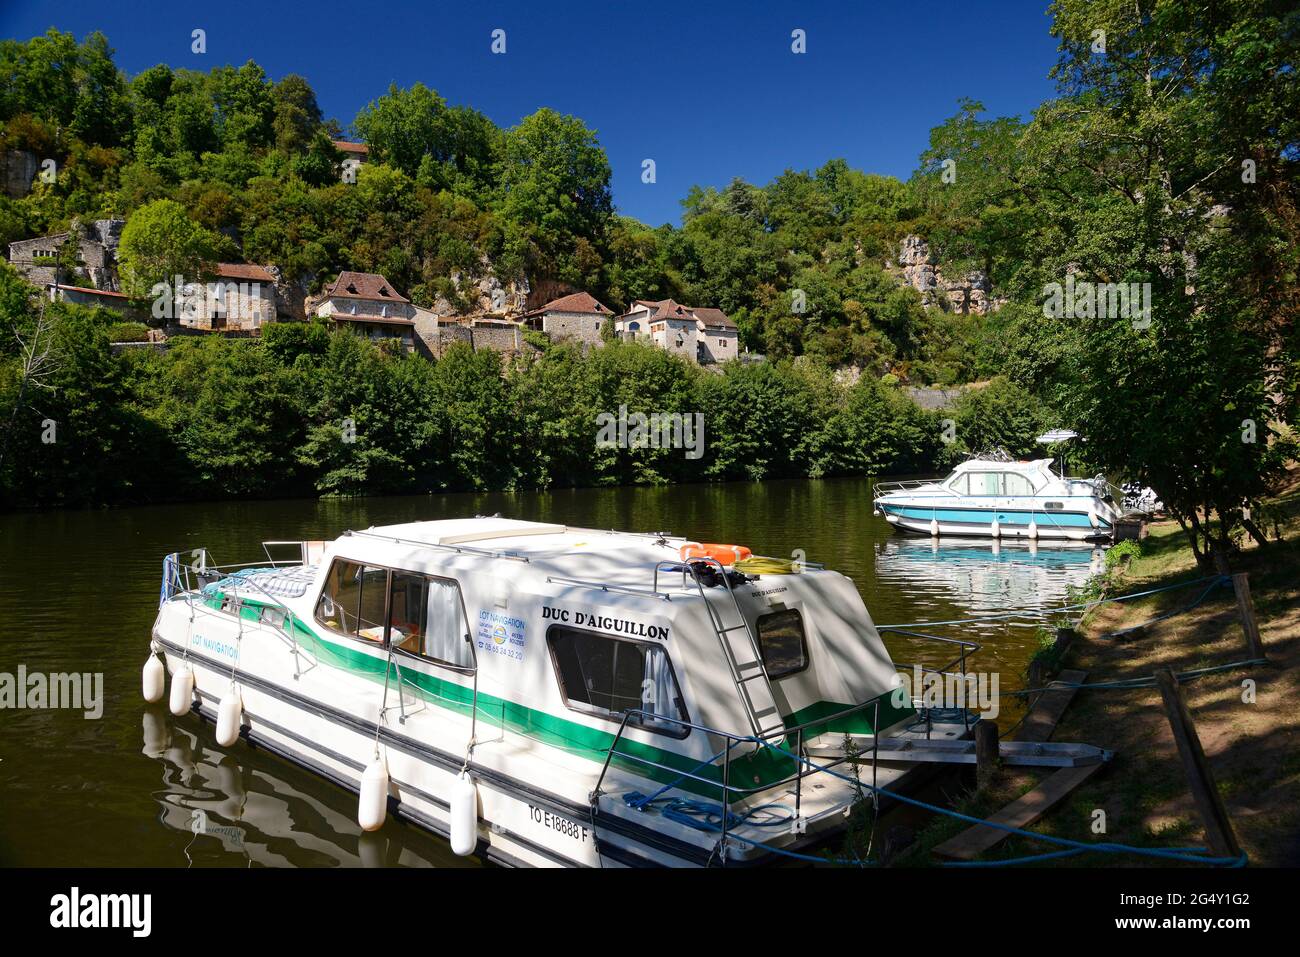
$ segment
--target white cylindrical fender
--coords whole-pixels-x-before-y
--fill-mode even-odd
[[[1028,528],[1028,532],[1027,532],[1029,539],[1036,540],[1038,536],[1038,531],[1036,522],[1031,519]]]
[[[358,809],[358,823],[364,831],[374,831],[382,826],[386,818],[389,777],[386,765],[382,758],[376,758],[364,771],[361,779]]]
[[[164,665],[156,653],[151,649],[149,656],[143,667],[142,674],[142,690],[145,701],[149,703],[156,703],[164,697],[166,672]]]
[[[182,716],[190,712],[193,703],[194,675],[191,667],[187,664],[182,664],[173,676],[169,706],[171,713],[177,716]]]
[[[226,696],[222,698],[218,708],[216,728],[216,742],[223,747],[230,747],[238,740],[242,722],[242,704],[239,693],[233,682]]]
[[[476,786],[468,771],[462,773],[452,786],[450,800],[450,842],[453,852],[460,856],[468,856],[476,850],[478,839],[478,803]]]
[[[936,518],[932,518],[930,525],[930,533],[932,537],[937,537],[939,534],[939,524]]]
[[[991,536],[995,539],[999,538],[1000,534],[1000,526],[998,521],[995,517],[991,525]]]

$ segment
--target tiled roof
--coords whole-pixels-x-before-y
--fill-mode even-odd
[[[383,275],[344,271],[333,284],[326,289],[325,294],[330,297],[350,298],[407,303],[409,300],[397,293]]]
[[[680,321],[696,320],[708,328],[721,328],[728,329],[737,328],[735,323],[720,309],[708,307],[690,307],[684,306],[671,299],[659,300],[661,301],[636,300],[633,305],[646,307],[651,311],[646,321],[660,321],[670,319]]]
[[[714,308],[697,308],[690,310],[701,323],[707,328],[717,328],[732,329],[737,328],[736,323],[729,318],[722,310]]]
[[[268,271],[261,266],[252,264],[218,263],[215,270],[216,275],[222,278],[242,279],[252,281],[267,283],[273,283],[274,279]]]
[[[536,309],[524,314],[523,318],[535,316],[548,312],[565,312],[610,315],[610,310],[585,291],[565,296],[554,300]]]
[[[368,147],[364,144],[341,140],[335,140],[331,143],[335,148],[343,152],[368,155]]]

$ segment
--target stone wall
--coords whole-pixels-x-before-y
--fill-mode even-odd
[[[722,363],[737,358],[738,354],[738,330],[732,329],[706,329],[698,333],[699,347],[699,361],[708,364]]]
[[[575,340],[590,346],[598,347],[603,344],[601,329],[610,319],[588,313],[546,312],[543,317],[542,331],[550,335],[553,341],[560,341],[564,339]]]
[[[421,329],[417,318],[417,330],[422,343],[429,353],[436,357],[440,356],[455,343],[465,343],[475,350],[490,350],[510,356],[538,352],[537,348],[524,339],[522,327],[513,325],[485,325],[439,324],[432,328]]]

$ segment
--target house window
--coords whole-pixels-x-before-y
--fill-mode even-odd
[[[628,712],[640,712],[628,718],[629,724],[677,737],[685,737],[690,729],[674,722],[689,720],[667,652],[661,645],[629,640],[562,626],[552,626],[546,634],[561,693],[569,709],[614,721],[621,721]]]
[[[809,666],[805,634],[801,614],[795,609],[787,609],[760,616],[756,622],[761,656],[769,678],[776,679],[788,676],[804,670]]]

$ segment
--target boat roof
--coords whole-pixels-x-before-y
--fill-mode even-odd
[[[497,557],[525,559],[533,572],[560,577],[594,579],[649,589],[657,562],[679,560],[679,549],[688,539],[666,533],[636,533],[571,527],[564,525],[491,517],[426,521],[373,527],[348,534],[373,540],[392,539],[392,544],[408,548],[424,545],[437,550],[451,546],[469,554],[480,553]]]
[[[1022,471],[1047,469],[1055,459],[1046,458],[1018,461],[1004,461],[978,458],[968,460],[958,464],[952,474],[973,470],[986,471]]]

